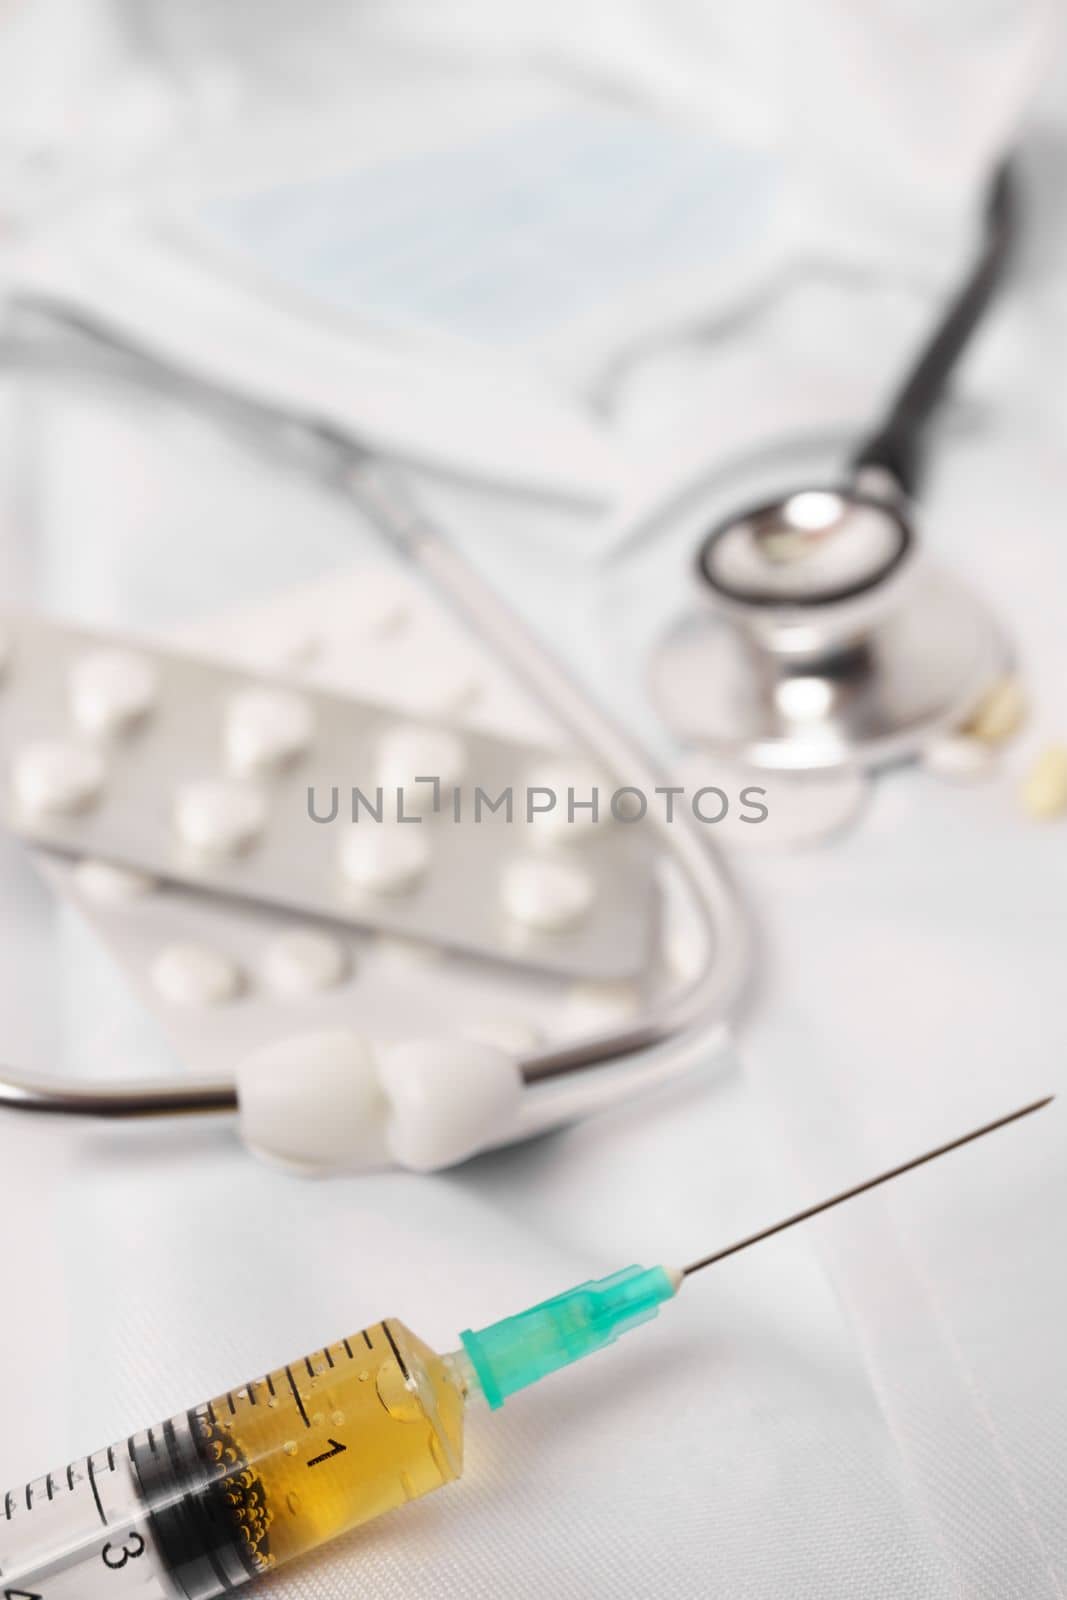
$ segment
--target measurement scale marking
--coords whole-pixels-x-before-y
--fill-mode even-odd
[[[410,1384],[411,1376],[396,1344],[387,1322],[383,1321],[381,1325],[391,1349],[406,1383]]]
[[[303,1401],[290,1368],[288,1364],[284,1369],[300,1415],[306,1428],[310,1428],[311,1424]]]
[[[86,1460],[88,1476],[96,1506],[102,1525],[107,1526],[107,1519],[104,1512],[95,1477],[95,1473],[91,1456],[87,1456]]]

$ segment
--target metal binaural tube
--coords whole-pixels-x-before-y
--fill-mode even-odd
[[[519,617],[473,569],[433,523],[424,516],[395,475],[370,461],[355,464],[351,477],[352,494],[401,553],[427,574],[436,591],[444,594],[459,614],[551,711],[580,744],[613,773],[649,792],[668,781],[622,727],[576,686]],[[741,988],[748,966],[749,935],[734,888],[694,822],[682,813],[674,822],[650,815],[666,851],[681,869],[700,912],[706,938],[705,963],[696,977],[634,1024],[563,1047],[531,1053],[520,1062],[525,1080],[530,1084],[597,1066],[676,1040],[680,1048],[691,1046],[693,1034],[718,1022]],[[718,938],[721,925],[730,925],[734,933],[728,944]]]
[[[90,1085],[74,1080],[45,1079],[32,1081],[0,1077],[0,1108],[58,1115],[85,1115],[116,1120],[235,1112],[238,1104],[235,1085],[231,1082],[191,1082],[186,1084],[148,1080],[111,1085]]]

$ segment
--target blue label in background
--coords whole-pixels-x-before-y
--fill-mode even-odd
[[[213,202],[201,217],[217,240],[253,262],[258,271],[335,309],[504,347],[546,336],[614,301],[706,269],[711,282],[726,260],[750,250],[767,227],[777,170],[772,160],[707,133],[629,111],[577,108],[530,120],[458,148],[411,156],[340,176],[286,184]]]

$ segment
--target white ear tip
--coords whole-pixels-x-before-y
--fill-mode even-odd
[[[240,1132],[246,1144],[257,1153],[302,1170],[370,1169],[388,1164],[389,1156],[385,1138],[386,1104],[379,1085],[374,1052],[361,1036],[342,1029],[290,1036],[252,1053],[239,1064],[236,1074]]]
[[[430,1039],[403,1042],[383,1049],[378,1078],[390,1105],[386,1134],[389,1151],[396,1163],[416,1171],[430,1171],[453,1165],[508,1137],[517,1120],[522,1094],[522,1078],[515,1058],[497,1047],[462,1039],[449,1040]]]
[[[513,1134],[522,1102],[522,1078],[514,1057],[494,1046],[467,1040],[416,1040],[384,1047],[376,1054],[363,1038],[344,1029],[288,1037],[249,1055],[236,1072],[240,1129],[245,1143],[257,1153],[303,1171],[366,1170],[394,1162],[415,1171],[431,1171],[457,1163]]]

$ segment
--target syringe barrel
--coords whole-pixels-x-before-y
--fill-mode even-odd
[[[391,1318],[58,1471],[7,1494],[0,1509],[0,1600],[28,1595],[50,1600],[121,1600],[126,1593],[147,1600],[214,1600],[369,1519],[458,1478],[462,1469],[464,1394],[453,1366]]]

